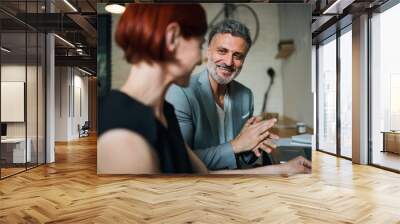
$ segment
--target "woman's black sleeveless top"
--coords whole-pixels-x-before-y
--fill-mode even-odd
[[[154,115],[152,108],[149,107],[120,91],[112,90],[109,95],[104,98],[99,104],[99,137],[104,133],[113,129],[127,129],[140,135],[144,138],[155,151],[159,160],[161,172],[166,173],[192,173],[193,171],[185,145],[174,110],[173,106],[167,102],[164,103],[164,114],[167,120],[168,128],[161,124]]]

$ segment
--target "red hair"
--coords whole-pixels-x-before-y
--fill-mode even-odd
[[[204,9],[198,4],[154,4],[132,3],[127,6],[125,11],[122,15],[117,26],[115,37],[117,44],[124,50],[126,60],[131,63],[135,63],[144,60],[149,62],[154,61],[160,61],[167,60],[168,56],[165,44],[165,32],[168,24],[175,22],[179,24],[182,36],[185,38],[205,36],[207,29],[206,15]]]

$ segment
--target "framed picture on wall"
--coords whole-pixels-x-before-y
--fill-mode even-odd
[[[1,122],[24,122],[24,113],[25,91],[25,82],[1,82]]]

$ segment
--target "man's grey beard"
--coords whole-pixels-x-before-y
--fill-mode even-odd
[[[217,67],[217,66],[212,60],[208,60],[207,64],[207,68],[208,72],[211,76],[217,83],[221,85],[225,85],[229,83],[235,78],[236,78],[239,73],[240,73],[241,69],[241,68],[234,71],[230,77],[226,78],[219,76],[216,71]]]

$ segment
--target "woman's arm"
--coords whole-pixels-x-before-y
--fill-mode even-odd
[[[187,144],[186,146],[187,152],[189,156],[189,158],[191,162],[193,170],[195,173],[204,174],[208,174],[209,172],[207,167],[206,166],[199,158],[190,148]]]
[[[299,173],[311,173],[311,162],[300,156],[287,162],[288,163],[273,165],[265,166],[249,169],[222,170],[214,171],[208,171],[207,168],[201,160],[193,153],[191,149],[187,145],[187,151],[193,167],[193,169],[196,173],[203,174],[255,174],[286,175],[291,175]]]
[[[155,174],[160,173],[159,163],[157,155],[151,147],[142,136],[126,129],[114,129],[104,133],[98,140],[97,145],[97,174]]]

